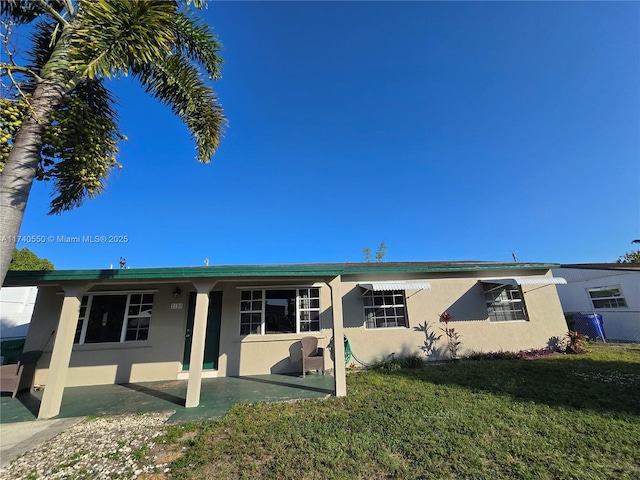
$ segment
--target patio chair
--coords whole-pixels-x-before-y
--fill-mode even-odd
[[[325,370],[324,349],[317,346],[318,342],[317,338],[312,336],[308,336],[301,339],[302,361],[302,368],[303,378],[305,377],[307,371],[316,370],[321,370],[324,376]]]
[[[20,387],[20,382],[24,366],[19,363],[17,364],[12,364],[0,366],[0,392],[11,392],[14,399]]]

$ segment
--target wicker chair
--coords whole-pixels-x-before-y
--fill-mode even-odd
[[[318,338],[311,336],[301,338],[302,362],[302,369],[303,377],[305,377],[307,371],[316,370],[321,370],[324,376],[325,370],[324,349],[317,346],[318,342]]]

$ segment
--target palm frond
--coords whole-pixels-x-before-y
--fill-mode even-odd
[[[59,37],[59,29],[56,29],[54,24],[46,21],[42,21],[36,23],[31,36],[32,43],[32,47],[29,51],[29,58],[30,68],[39,72],[42,67],[50,58],[53,46]]]
[[[41,6],[31,0],[2,0],[0,3],[0,17],[10,20],[13,23],[18,25],[32,22],[35,19],[39,16],[44,13],[44,11]]]
[[[187,6],[193,4],[195,8],[199,9],[206,8],[207,8],[207,1],[209,0],[184,0]]]
[[[202,162],[209,162],[220,142],[226,122],[222,109],[212,88],[205,84],[202,74],[183,57],[179,55],[172,55],[163,62],[159,64],[146,65],[142,68],[133,72],[139,79],[145,90],[166,105],[185,122],[196,143],[198,152],[197,159]]]
[[[105,181],[112,168],[119,165],[115,158],[118,150],[118,141],[124,138],[117,125],[117,116],[112,95],[104,86],[102,80],[87,80],[80,83],[66,98],[52,116],[52,123],[46,128],[41,154],[42,159],[40,170],[41,179],[53,181],[53,198],[50,205],[50,214],[57,214],[81,205],[87,197],[93,198],[105,189]]]
[[[66,92],[72,90],[77,82],[72,82],[74,74],[70,67],[70,58],[69,51],[70,31],[51,21],[41,21],[36,24],[32,36],[33,49],[30,53],[31,68],[42,78],[53,82]]]
[[[36,23],[31,34],[32,47],[29,51],[29,56],[27,60],[29,68],[41,76],[43,67],[50,61],[53,50],[60,37],[61,32],[57,25],[49,21],[43,20]],[[65,65],[59,65],[57,69],[58,76],[62,76],[61,81],[62,85],[70,76],[69,72],[65,69]],[[24,91],[31,92],[35,87],[35,81],[30,77],[25,83]],[[51,64],[47,67],[51,70]]]
[[[218,80],[221,76],[221,68],[223,61],[218,54],[222,46],[215,35],[206,24],[202,23],[188,11],[184,11],[178,16],[176,24],[176,38],[175,45],[177,53],[201,65],[209,75],[211,79]]]
[[[177,8],[177,2],[169,0],[136,0],[122,1],[100,0],[79,0],[78,26],[75,30],[71,42],[72,65],[83,78],[109,78],[127,73],[132,66],[158,62],[170,54],[176,36],[174,28]]]

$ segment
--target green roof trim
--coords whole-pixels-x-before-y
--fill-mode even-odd
[[[192,267],[171,267],[89,270],[16,271],[8,272],[3,286],[21,286],[68,282],[85,282],[149,280],[166,280],[220,278],[273,277],[334,277],[340,275],[377,274],[480,272],[502,270],[541,270],[545,271],[561,266],[555,263],[475,262],[461,261],[459,262],[393,262],[273,265],[204,266]]]

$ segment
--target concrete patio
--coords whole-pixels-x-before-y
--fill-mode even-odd
[[[312,374],[305,377],[273,374],[265,375],[202,379],[201,400],[199,406],[192,408],[184,408],[188,380],[182,380],[116,385],[107,385],[65,388],[60,413],[56,418],[70,418],[97,415],[124,414],[175,410],[175,414],[169,419],[169,423],[182,423],[222,418],[233,405],[241,403],[273,402],[326,397],[334,393],[334,378],[330,375]],[[3,396],[0,400],[0,424],[6,424],[20,422],[35,421],[43,392],[21,392],[17,397]]]

